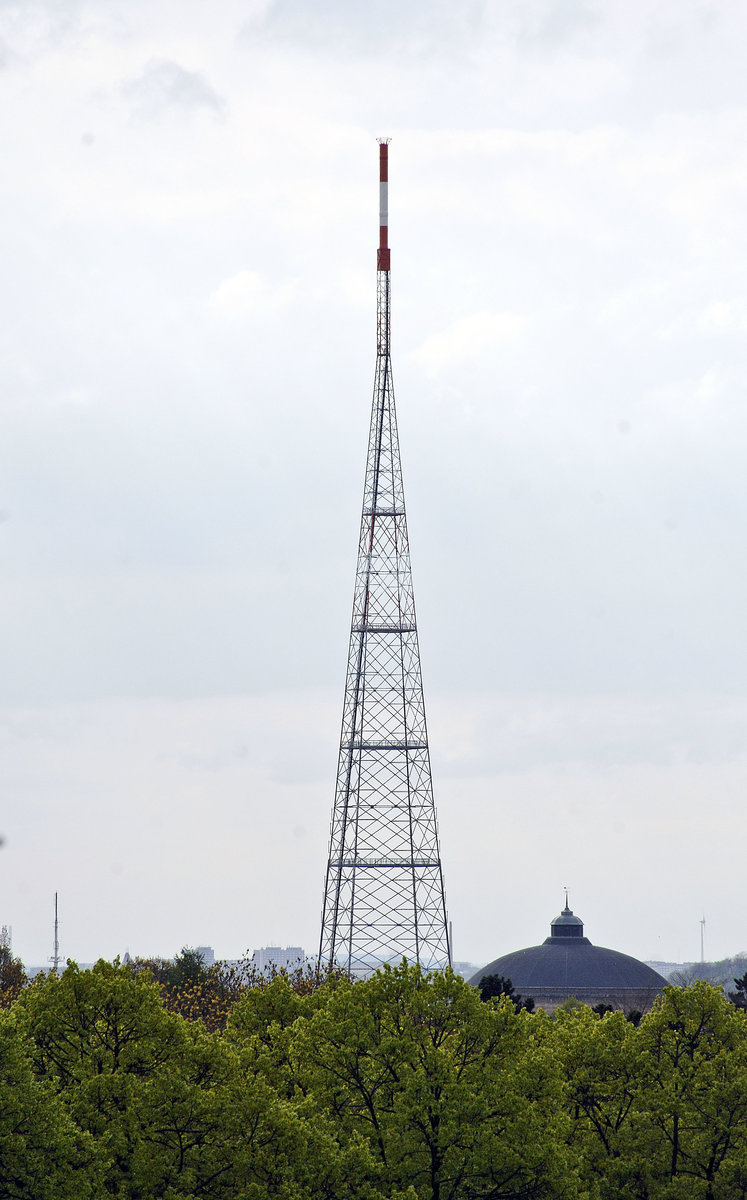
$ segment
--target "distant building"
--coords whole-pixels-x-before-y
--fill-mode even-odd
[[[305,966],[308,959],[302,947],[291,947],[267,946],[254,951],[250,961],[258,971],[262,971],[273,968],[291,970]]]
[[[467,961],[459,960],[453,960],[452,967],[454,973],[465,979],[469,979],[473,975],[480,970],[479,964]]]
[[[516,992],[524,997],[532,997],[538,1006],[553,1009],[571,997],[591,1006],[603,1003],[626,1012],[636,1009],[645,1012],[666,985],[666,980],[649,966],[630,956],[606,948],[594,946],[584,934],[583,922],[569,909],[566,895],[566,907],[551,923],[550,936],[540,945],[506,954],[485,966],[471,978],[470,982],[476,986],[483,976],[498,975],[510,980]]]
[[[213,947],[209,946],[196,946],[195,950],[202,958],[203,965],[206,969],[212,967],[215,963],[215,955]]]

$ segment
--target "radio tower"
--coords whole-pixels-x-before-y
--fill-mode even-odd
[[[338,768],[322,918],[319,963],[339,966],[355,976],[364,976],[385,962],[398,962],[403,956],[427,970],[446,967],[451,959],[427,735],[390,356],[390,251],[388,247],[388,138],[380,140],[380,239],[377,260],[377,355]]]

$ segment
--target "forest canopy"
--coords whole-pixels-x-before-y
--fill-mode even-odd
[[[506,993],[487,999],[451,971],[425,975],[416,967],[385,968],[364,982],[302,973],[221,981],[219,972],[193,972],[159,979],[157,966],[101,962],[85,972],[73,965],[16,989],[0,1016],[0,1200],[153,1200],[264,1200],[338,1200],[744,1200],[747,1195],[747,1014],[705,981],[667,990],[637,1027],[617,1011],[601,1015],[582,1005],[566,1005],[554,1015],[519,1008]]]

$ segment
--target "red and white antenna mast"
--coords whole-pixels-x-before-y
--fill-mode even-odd
[[[403,957],[429,971],[450,964],[450,947],[428,745],[390,355],[390,252],[388,244],[388,139],[379,139],[379,245],[377,255],[377,354],[336,789],[325,888],[320,945],[320,964],[338,966],[355,975],[364,975],[387,962],[398,963]]]

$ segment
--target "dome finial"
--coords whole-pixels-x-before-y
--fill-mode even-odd
[[[565,912],[571,911],[569,909],[569,902],[568,889],[566,885],[564,889],[565,893]]]

